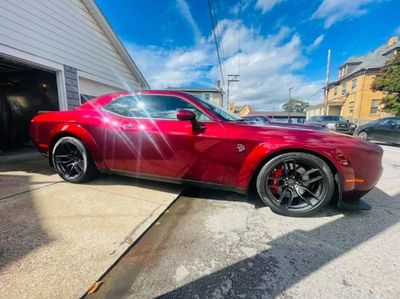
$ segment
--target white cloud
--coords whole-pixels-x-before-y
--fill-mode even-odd
[[[177,5],[179,9],[185,18],[192,28],[192,30],[196,40],[198,40],[201,36],[201,32],[194,19],[191,13],[189,6],[185,0],[176,0]]]
[[[145,47],[129,43],[126,44],[129,51],[153,89],[165,88],[169,86],[187,86],[194,83],[202,85],[210,85],[209,71],[217,59],[213,54],[213,45],[202,39],[194,47],[180,48],[176,48],[172,50],[166,50],[162,48],[153,46]]]
[[[242,1],[238,1],[231,9],[230,12],[235,15],[239,15],[246,10],[249,6],[251,2],[251,0],[240,0]]]
[[[312,44],[307,47],[308,52],[309,51],[312,51],[318,47],[323,41],[325,37],[325,36],[326,35],[322,34],[320,35],[314,40]]]
[[[256,7],[256,8],[261,10],[263,14],[264,14],[270,11],[278,4],[286,0],[257,0]]]
[[[334,23],[348,19],[351,19],[368,13],[367,6],[369,4],[381,2],[384,0],[323,0],[323,1],[318,8],[314,13],[312,17],[314,19],[325,19],[324,24],[325,28],[331,27]]]
[[[263,35],[256,29],[245,26],[240,20],[223,20],[217,26],[216,30],[220,36],[221,46],[227,51],[223,51],[223,68],[225,77],[229,74],[240,73],[240,82],[231,84],[230,88],[231,99],[238,104],[249,104],[261,109],[271,109],[273,104],[276,108],[286,101],[289,87],[293,87],[293,97],[307,99],[323,87],[323,81],[309,81],[296,73],[304,68],[307,62],[304,52],[306,48],[302,44],[300,36],[284,26],[276,33],[269,35]],[[168,50],[156,47],[143,47],[132,44],[126,44],[136,62],[153,88],[164,88],[168,86],[183,86],[196,85],[211,86],[220,76],[219,67],[213,42],[211,34],[207,39],[203,38],[191,47]],[[321,97],[312,98],[317,102],[321,101]]]

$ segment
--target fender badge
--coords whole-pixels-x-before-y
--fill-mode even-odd
[[[238,152],[243,152],[245,150],[245,146],[242,144],[237,144],[237,148]]]

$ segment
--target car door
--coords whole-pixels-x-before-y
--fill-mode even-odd
[[[123,151],[125,167],[128,172],[171,178],[196,181],[202,181],[219,184],[223,182],[226,160],[221,159],[226,148],[225,131],[222,125],[218,122],[213,120],[185,99],[173,96],[161,95],[142,95],[132,97],[130,116],[125,118],[120,126],[127,145]],[[176,112],[183,109],[193,110],[204,127],[201,132],[194,132],[191,121],[178,121]]]
[[[385,142],[393,142],[394,135],[393,137],[394,126],[395,122],[390,118],[386,118],[379,121],[378,125],[372,130],[370,136],[375,140]]]
[[[400,144],[400,119],[395,118],[391,120],[393,120],[393,123],[389,126],[391,126],[390,137],[391,142],[398,144]]]

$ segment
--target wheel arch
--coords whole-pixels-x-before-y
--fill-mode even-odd
[[[279,149],[272,152],[266,155],[259,161],[252,174],[250,179],[247,183],[246,190],[248,191],[255,186],[256,181],[259,173],[261,169],[267,162],[275,157],[280,156],[278,155],[294,152],[298,152],[311,154],[318,157],[326,162],[332,173],[335,179],[335,192],[333,197],[338,199],[340,203],[342,196],[342,182],[341,175],[333,161],[326,156],[316,151],[311,150],[306,148],[282,148],[284,149]],[[335,195],[338,195],[337,198]]]
[[[82,126],[74,124],[63,124],[63,125],[55,127],[52,131],[50,135],[49,154],[49,162],[52,167],[52,154],[53,148],[57,141],[64,137],[73,137],[79,140],[83,143],[94,162],[97,168],[103,168],[103,160],[99,153],[97,143],[87,130],[82,127]]]

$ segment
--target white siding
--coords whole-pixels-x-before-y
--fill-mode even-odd
[[[0,44],[20,50],[30,54],[72,67],[112,83],[113,86],[126,89],[139,88],[138,81],[98,25],[81,0],[0,0]]]

